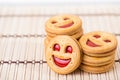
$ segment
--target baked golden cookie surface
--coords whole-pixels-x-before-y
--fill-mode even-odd
[[[84,54],[95,57],[102,57],[109,56],[116,53],[116,49],[113,50],[108,52],[97,54],[99,53],[93,53],[85,52]]]
[[[81,51],[79,46],[77,42],[76,44],[77,41],[71,37],[69,36],[63,35],[61,36],[57,36],[55,37],[51,40],[50,41],[48,45],[47,44],[46,52],[45,56],[48,64],[51,69],[56,72],[60,74],[67,74],[72,72],[77,68],[78,68],[81,62]]]
[[[75,31],[76,31],[81,28],[82,29],[81,25],[82,27],[82,22],[80,18],[76,16],[72,15],[60,15],[52,17],[46,22],[46,27],[45,28],[46,32],[52,33],[55,34],[64,34],[62,35],[70,34]]]
[[[80,69],[86,72],[93,73],[103,73],[108,71],[113,68],[114,62],[115,61],[112,62],[109,64],[102,66],[90,66],[83,64],[81,64]]]
[[[114,59],[115,55],[116,54],[111,54],[113,55],[102,57],[94,57],[86,55],[83,56],[83,61],[90,63],[98,64],[110,61],[112,59]]]
[[[106,32],[98,31],[94,31],[96,32],[90,32],[86,34],[83,35],[79,41],[81,44],[82,48],[85,54],[86,53],[90,53],[88,54],[93,53],[91,54],[96,53],[98,54],[99,53],[103,53],[111,51],[115,49],[116,49],[117,45],[117,40],[114,35],[111,34]]]
[[[79,32],[83,33],[83,29],[77,29],[77,30],[72,32],[68,34],[64,34],[64,32],[62,35],[67,35],[71,36],[76,34],[77,33],[81,33]],[[54,33],[48,32],[47,31],[47,35],[53,37],[58,36],[56,35],[61,35],[61,34]]]
[[[44,47],[45,49],[43,50],[46,50],[46,46],[48,45],[50,40],[46,37],[44,40]]]
[[[110,55],[110,56],[101,57],[97,57],[89,56],[84,54],[82,63],[86,65],[93,66],[101,66],[109,64],[114,61],[115,54]]]
[[[81,31],[80,31],[72,35],[72,37],[76,38],[74,39],[79,39],[83,34],[83,30]]]
[[[107,65],[113,62],[114,60],[114,58],[106,62],[100,63],[91,63],[83,61],[82,64],[95,67],[99,67],[100,66],[101,67],[105,65]]]

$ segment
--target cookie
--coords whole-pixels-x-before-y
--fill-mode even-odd
[[[96,53],[98,54],[108,52],[116,49],[117,45],[117,40],[115,36],[111,34],[106,32],[97,31],[95,32],[91,32],[84,35],[83,35],[79,41],[81,44],[82,48],[85,54],[86,52],[90,54],[93,53],[91,54]]]
[[[65,35],[60,35],[62,36],[57,36],[55,37],[51,40],[50,41],[46,48],[46,55],[45,53],[46,60],[50,68],[54,71],[60,74],[67,74],[72,72],[77,68],[78,68],[81,62],[81,50],[78,43],[77,43],[76,39],[75,39],[72,37]]]
[[[116,49],[113,50],[108,52],[97,54],[98,53],[93,53],[85,52],[84,50],[84,54],[95,57],[102,57],[109,56],[116,53]]]
[[[84,54],[83,59],[82,63],[86,65],[93,66],[101,66],[109,64],[114,61],[115,54],[112,55],[104,57],[93,57],[85,55]]]
[[[67,15],[60,15],[52,17],[46,22],[45,27],[46,32],[48,32],[54,34],[60,34],[58,35],[63,34],[61,35],[71,34],[73,32],[77,31],[79,28],[80,30],[80,28],[82,25],[82,20],[77,16],[73,15],[69,15],[65,14]]]
[[[83,29],[82,28],[77,29],[76,31],[74,31],[68,34],[66,34],[64,33],[64,35],[69,35],[71,36],[79,32],[83,32]],[[61,35],[61,34],[58,34],[58,33],[51,33],[52,32],[46,31],[48,36],[51,36],[54,37],[58,35]],[[62,35],[63,35],[63,34]]]
[[[99,67],[100,65],[101,67],[108,64],[112,63],[114,60],[114,58],[112,58],[112,59],[106,62],[100,63],[91,63],[83,61],[82,60],[82,64],[90,66],[98,67],[97,66]]]
[[[112,54],[112,55],[104,57],[95,57],[84,55],[83,57],[83,61],[90,63],[97,64],[98,64],[110,61],[112,59],[114,59],[115,55],[116,54]]]
[[[72,35],[68,35],[73,37],[75,37],[73,38],[78,39],[83,35],[83,31],[80,31]],[[58,36],[56,35],[52,36],[48,35],[47,36],[47,37],[50,41],[53,37]]]
[[[83,64],[81,64],[80,69],[86,72],[93,73],[103,73],[109,71],[113,68],[114,62],[114,60],[112,63],[102,66],[90,66]]]
[[[113,67],[114,60],[115,58],[115,54],[117,46],[117,40],[114,35],[113,35],[109,33],[98,31],[94,32],[91,32],[84,35],[79,39],[79,42],[82,48],[83,52],[83,56],[82,65],[80,65],[80,69],[81,69],[87,72],[94,73],[100,73],[108,71]]]

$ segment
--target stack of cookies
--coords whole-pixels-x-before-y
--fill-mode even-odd
[[[80,18],[74,15],[59,15],[57,16],[51,17],[46,23],[45,28],[47,35],[45,41],[45,45],[47,45],[50,40],[54,37],[58,35],[68,35],[74,37],[76,39],[78,39],[82,36],[83,32],[82,26],[82,22]]]
[[[117,41],[114,35],[113,35],[109,33],[97,31],[95,32],[91,32],[86,34],[81,37],[79,41],[83,50],[84,55],[83,56],[83,60],[81,66],[80,64],[80,69],[81,69],[87,72],[94,73],[100,73],[108,71],[112,68],[114,63],[115,53],[117,46]]]
[[[45,47],[46,60],[51,69],[56,72],[60,74],[67,74],[72,72],[80,66],[80,70],[81,69],[87,72],[94,73],[101,73],[109,71],[113,66],[114,62],[115,54],[117,46],[117,40],[114,35],[113,35],[109,33],[99,31],[93,32],[88,33],[83,35],[82,22],[80,18],[76,16],[72,15],[60,15],[52,17],[46,22],[45,28],[47,35],[44,41]]]

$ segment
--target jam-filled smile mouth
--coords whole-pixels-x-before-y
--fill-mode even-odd
[[[61,26],[58,27],[62,28],[66,28],[70,27],[75,23],[72,22]]]
[[[53,59],[55,64],[60,67],[65,67],[70,63],[71,59],[72,58],[66,59],[61,59],[57,57],[56,58],[53,54]]]
[[[91,47],[99,47],[101,45],[98,45],[89,40],[87,40],[86,44]]]

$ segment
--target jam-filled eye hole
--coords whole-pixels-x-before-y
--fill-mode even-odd
[[[104,42],[108,43],[112,41],[109,40],[104,40]]]
[[[53,21],[50,23],[54,24],[58,22],[57,21]]]
[[[66,49],[66,53],[72,53],[73,50],[71,46],[67,46]]]
[[[64,17],[64,20],[68,20],[70,19],[66,17],[65,19]]]
[[[93,37],[98,38],[102,37],[99,35],[94,35]]]
[[[55,44],[53,48],[54,51],[60,51],[60,45],[59,44]]]

